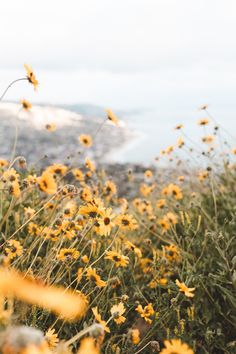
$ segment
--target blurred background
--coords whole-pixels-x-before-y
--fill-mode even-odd
[[[125,123],[125,128],[131,132],[125,139],[125,148],[119,141],[119,149],[112,154],[114,161],[123,162],[152,163],[162,148],[175,143],[177,137],[172,128],[179,123],[186,125],[186,134],[197,139],[196,120],[205,117],[204,112],[197,110],[200,105],[209,103],[209,110],[216,119],[234,134],[236,126],[235,120],[236,104],[235,96],[236,88],[236,48],[235,44],[236,22],[236,2],[232,0],[200,0],[196,1],[182,0],[66,0],[35,1],[25,0],[9,0],[1,2],[0,17],[0,41],[1,45],[0,68],[0,88],[2,92],[10,81],[25,75],[23,64],[27,63],[33,67],[40,84],[37,92],[23,82],[16,84],[7,94],[3,102],[17,102],[24,98],[35,104],[51,105],[74,111],[84,117],[105,119],[104,108],[111,108]],[[2,112],[7,110],[6,104],[2,103]],[[50,111],[53,119],[56,112]]]

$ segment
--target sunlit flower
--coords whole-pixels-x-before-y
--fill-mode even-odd
[[[92,146],[93,145],[93,141],[91,136],[89,135],[83,134],[79,136],[79,140],[82,145],[88,148]]]
[[[115,251],[107,251],[106,254],[107,255],[103,258],[111,260],[115,263],[116,268],[117,267],[125,267],[127,266],[129,262],[129,258],[126,256],[124,256]]]
[[[171,245],[165,246],[164,249],[165,253],[165,257],[168,261],[173,262],[173,261],[178,262],[181,260],[180,251],[178,247],[176,245],[172,244]]]
[[[172,223],[174,225],[178,223],[178,219],[177,215],[171,212],[168,212],[164,217],[163,219],[170,223],[171,225]]]
[[[16,181],[12,182],[9,186],[9,193],[17,198],[21,195],[20,185],[19,185],[18,181]]]
[[[9,163],[8,161],[4,159],[0,159],[0,168],[5,167],[6,167],[10,164]]]
[[[195,289],[196,288],[188,288],[185,284],[185,283],[178,282],[180,281],[177,278],[175,282],[176,284],[179,288],[179,291],[184,293],[186,297],[192,297],[190,298],[194,297],[193,291],[194,293]]]
[[[125,308],[123,303],[121,302],[117,305],[113,305],[111,309],[112,310],[110,310],[114,320],[117,324],[121,324],[125,322],[126,318],[122,315],[125,313]]]
[[[171,340],[165,340],[164,342],[165,346],[166,347],[161,350],[160,354],[194,354],[193,350],[185,343],[182,343],[180,339],[173,339]]]
[[[88,158],[85,159],[85,164],[86,168],[88,168],[91,172],[95,172],[96,168],[94,163]]]
[[[25,64],[24,65],[25,69],[27,73],[27,78],[29,82],[33,85],[35,90],[38,88],[38,82],[32,69],[29,65]]]
[[[175,130],[179,130],[183,128],[183,124],[180,124],[176,126],[175,129]]]

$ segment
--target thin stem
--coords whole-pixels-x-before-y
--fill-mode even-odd
[[[12,85],[19,81],[28,80],[28,78],[26,77],[22,78],[20,78],[15,80],[11,82],[0,97],[0,101],[3,99],[7,92],[11,87]]]

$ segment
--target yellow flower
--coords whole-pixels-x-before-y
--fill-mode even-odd
[[[115,218],[115,214],[112,213],[112,209],[110,208],[108,208],[101,212],[101,213],[95,223],[95,230],[99,235],[104,236],[108,236],[111,232],[112,228],[116,225],[115,224],[113,220]]]
[[[79,209],[78,214],[87,216],[88,217],[92,219],[96,219],[98,217],[102,216],[102,213],[104,209],[103,204],[100,202],[98,202],[97,204],[95,200],[91,200],[88,204],[84,206],[80,206]]]
[[[25,207],[24,210],[24,214],[25,218],[29,219],[30,218],[35,214],[35,209],[34,209],[30,207]]]
[[[41,235],[40,234],[42,230],[42,228],[38,225],[36,223],[30,222],[28,226],[28,231],[30,235],[35,236]]]
[[[91,268],[91,267],[87,269],[87,273],[86,274],[87,280],[89,280],[93,282],[97,285],[97,287],[101,288],[106,286],[106,282],[102,280],[100,276],[97,273],[95,268]]]
[[[98,354],[100,353],[100,349],[98,345],[98,343],[96,343],[94,338],[90,337],[86,337],[88,338],[84,338],[81,340],[79,350],[78,349],[77,354]]]
[[[177,141],[177,146],[178,148],[182,148],[183,147],[185,143],[182,137],[180,137]]]
[[[118,125],[119,121],[117,117],[112,111],[113,110],[108,109],[104,110],[106,111],[108,120],[109,120],[116,125]]]
[[[149,179],[153,177],[153,172],[150,170],[146,170],[144,173],[145,178]]]
[[[84,175],[82,171],[80,169],[76,168],[72,170],[72,172],[74,176],[76,179],[77,180],[81,182],[85,181],[84,180]]]
[[[202,138],[202,142],[208,144],[212,143],[214,141],[214,137],[210,135],[209,135],[207,136],[206,136]]]
[[[43,285],[38,280],[37,282],[26,276],[11,269],[0,269],[0,294],[7,297],[14,297],[21,301],[23,301],[38,306],[55,313],[59,316],[69,320],[80,318],[84,313],[86,308],[86,304],[84,300],[81,296],[63,288],[52,286]]]
[[[35,90],[38,88],[38,82],[32,69],[29,65],[25,64],[24,65],[25,69],[27,73],[27,78],[29,82],[33,85]]]
[[[56,130],[56,128],[57,128],[55,123],[47,123],[45,126],[46,130],[50,132],[52,132]]]
[[[47,342],[50,349],[54,349],[57,345],[59,341],[59,339],[57,333],[55,333],[55,329],[51,328],[49,328],[45,334],[45,337]]]
[[[45,229],[44,227],[43,233],[46,240],[50,240],[54,242],[58,240],[59,239],[59,235],[60,231],[58,230],[54,230],[48,227],[46,227]]]
[[[105,259],[112,260],[115,264],[116,267],[125,267],[127,266],[129,262],[129,258],[126,256],[124,256],[115,251],[107,251],[106,254]]]
[[[140,342],[140,333],[139,329],[131,329],[129,333],[130,333],[131,339],[133,344],[136,345]]]
[[[117,193],[117,189],[115,183],[111,181],[107,181],[104,186],[103,191],[103,193],[105,197],[109,197],[109,198],[113,196],[113,195]]]
[[[111,309],[112,310],[110,310],[114,320],[117,324],[121,324],[125,322],[126,318],[123,315],[125,311],[125,308],[123,303],[121,302],[117,305],[113,305]]]
[[[88,148],[92,146],[93,144],[92,137],[89,135],[83,134],[79,136],[79,140],[82,145]]]
[[[106,321],[102,320],[101,316],[98,311],[98,309],[99,308],[96,307],[92,308],[92,311],[95,317],[96,321],[97,321],[102,325],[105,332],[110,333],[110,329],[109,328],[106,324]]]
[[[24,99],[23,98],[20,102],[22,105],[23,109],[27,111],[31,109],[29,108],[32,108],[32,104],[28,101]]]
[[[145,321],[150,324],[152,323],[152,320],[150,318],[155,312],[151,303],[150,303],[143,308],[141,304],[139,304],[135,310],[140,314],[142,318],[144,318]]]
[[[138,226],[137,222],[133,217],[132,215],[128,214],[121,214],[116,218],[116,222],[118,226],[122,229],[127,230],[134,230],[138,228]]]
[[[201,119],[198,121],[198,125],[202,125],[203,126],[209,124],[209,121],[206,117],[206,119]]]
[[[21,245],[19,241],[15,240],[10,240],[6,242],[8,243],[4,249],[4,253],[7,257],[7,258],[11,260],[17,257],[18,256],[22,255],[23,251],[23,247]]]
[[[85,164],[86,168],[88,168],[91,172],[95,172],[96,169],[94,163],[88,158],[85,159]]]
[[[177,278],[175,282],[176,284],[179,288],[180,293],[181,292],[185,292],[184,293],[186,297],[192,297],[190,298],[194,297],[193,291],[194,293],[195,289],[196,288],[188,288],[185,284],[185,283],[178,282],[180,281]]]
[[[164,217],[163,219],[171,224],[175,225],[176,223],[177,225],[178,221],[177,215],[171,212],[168,212]]]
[[[167,220],[163,218],[163,219],[158,220],[158,224],[161,226],[163,233],[170,229],[170,224]]]
[[[164,199],[160,199],[158,200],[157,201],[156,206],[159,210],[160,209],[164,208],[166,204],[166,200]]]
[[[165,348],[161,350],[160,354],[194,354],[193,350],[185,343],[182,343],[180,339],[171,339],[173,340],[168,340],[164,341],[165,347]]]
[[[175,129],[175,130],[179,130],[183,128],[183,124],[180,124],[176,126]]]
[[[179,200],[183,198],[183,196],[181,188],[178,186],[173,184],[169,184],[168,189],[168,194],[174,196],[176,200]]]
[[[46,170],[48,172],[52,174],[60,175],[62,175],[60,176],[65,175],[66,171],[67,173],[68,167],[62,164],[53,164],[53,165],[48,167]]]
[[[9,193],[15,197],[17,198],[21,195],[20,186],[18,182],[19,181],[15,181],[11,183],[9,187]]]
[[[53,176],[53,174],[48,171],[44,171],[41,176],[37,178],[37,181],[39,186],[42,191],[48,194],[52,194],[56,193],[57,189],[57,184]]]
[[[173,262],[179,262],[181,259],[180,252],[177,246],[173,244],[169,245],[164,247],[165,254],[165,257],[168,261]]]
[[[3,168],[1,167],[6,167],[10,164],[9,163],[8,161],[4,159],[0,159],[0,167]]]
[[[140,258],[142,257],[142,254],[141,250],[137,247],[131,242],[130,241],[126,241],[125,244],[127,249],[128,249],[132,251]]]
[[[62,248],[57,256],[58,259],[62,261],[70,261],[70,262],[78,259],[80,253],[74,248]]]

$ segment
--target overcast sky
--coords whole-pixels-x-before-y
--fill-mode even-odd
[[[120,109],[144,107],[148,108],[159,107],[168,109],[173,112],[184,107],[194,107],[206,102],[216,107],[235,107],[236,83],[236,48],[235,44],[236,22],[236,0],[49,0],[2,0],[0,7],[0,90],[11,80],[24,75],[23,65],[25,62],[33,66],[41,86],[36,94],[23,82],[18,83],[8,94],[7,99],[17,100],[24,97],[36,102],[66,103],[87,102]]]

